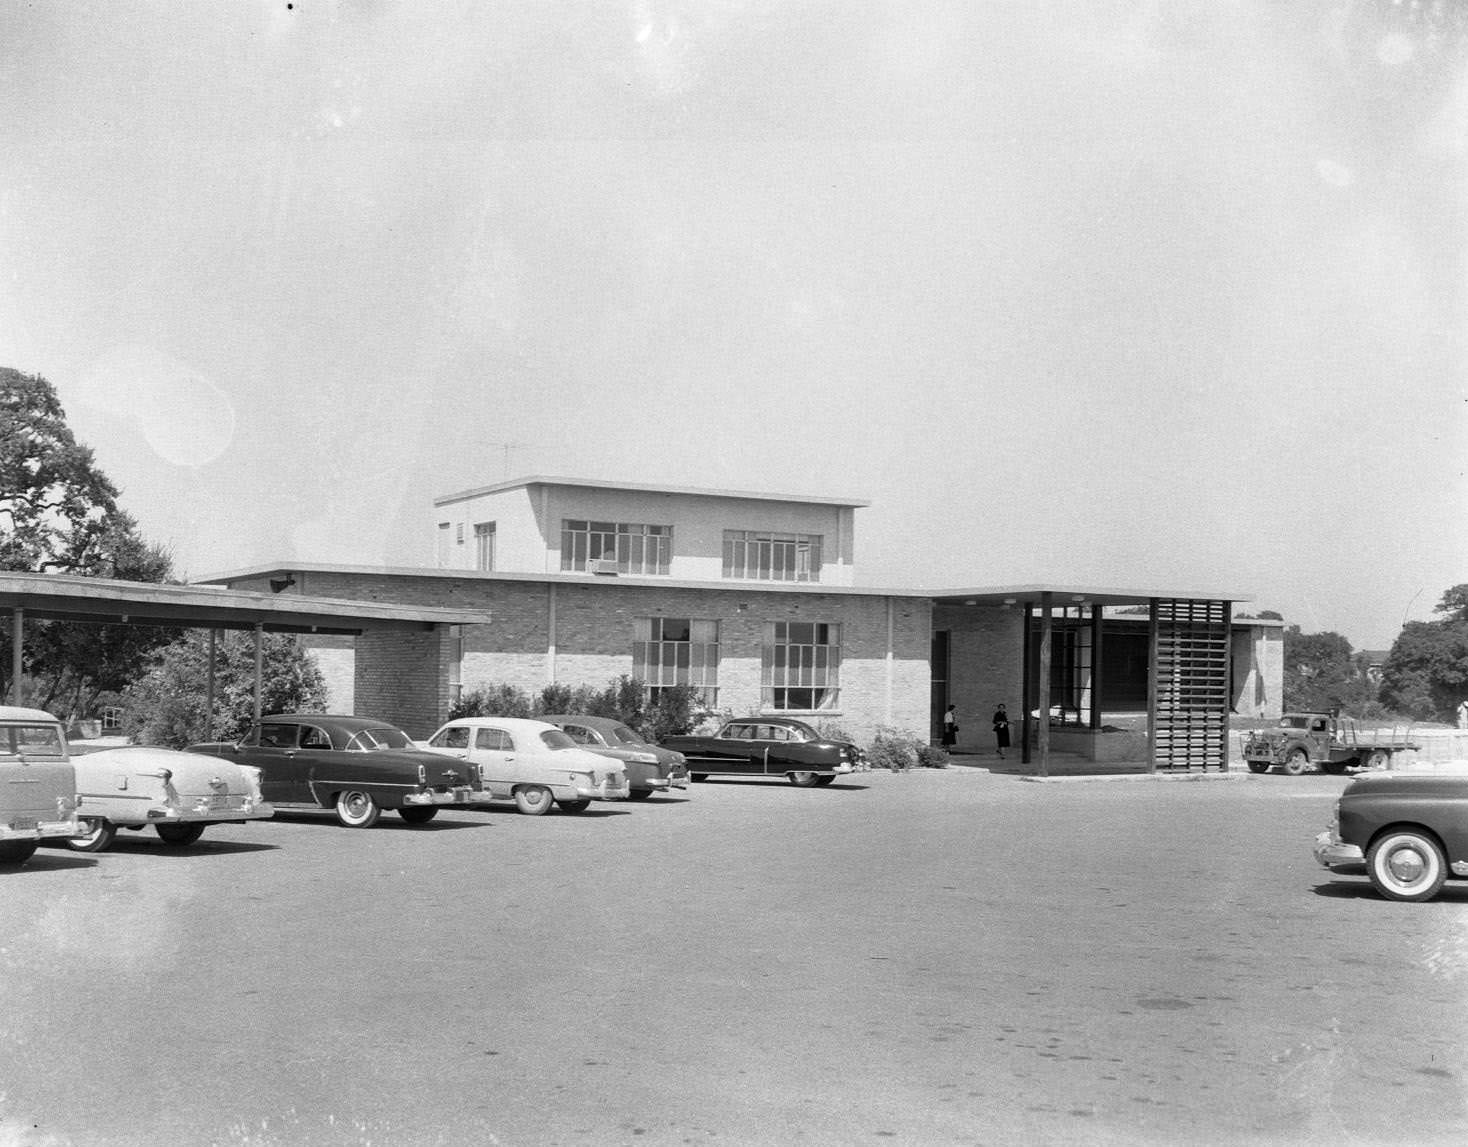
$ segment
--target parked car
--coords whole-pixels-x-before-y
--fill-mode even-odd
[[[442,806],[468,807],[482,798],[476,770],[468,764],[453,764],[415,745],[405,732],[386,722],[364,717],[300,713],[271,715],[254,724],[239,742],[214,742],[190,746],[188,752],[207,754],[260,769],[262,796],[278,809],[333,808],[341,825],[363,829],[376,823],[382,810],[396,810],[404,820],[417,825],[430,821]]]
[[[76,780],[62,723],[44,710],[0,705],[0,864],[20,865],[31,857],[42,840],[73,837],[78,830]]]
[[[579,746],[599,755],[621,761],[626,773],[630,799],[641,800],[649,798],[656,792],[666,792],[688,786],[689,778],[684,756],[680,753],[649,742],[624,723],[616,719],[583,715],[547,715],[539,718],[561,729]]]
[[[1335,873],[1367,875],[1378,892],[1391,900],[1424,901],[1436,896],[1447,879],[1468,877],[1468,773],[1416,775],[1390,772],[1360,776],[1348,785],[1337,802],[1332,825],[1315,839],[1314,854],[1318,862]]]
[[[756,776],[786,776],[796,786],[830,785],[838,775],[853,772],[862,759],[861,750],[853,744],[825,738],[810,725],[797,719],[760,716],[730,720],[712,736],[679,736],[664,738],[660,744],[685,755],[692,780],[700,781],[711,775]]]
[[[151,825],[165,845],[184,846],[195,843],[209,825],[272,817],[274,808],[262,798],[260,769],[201,754],[138,745],[81,754],[73,758],[81,804],[77,834],[65,842],[75,851],[100,852],[111,846],[119,827],[137,831]]]
[[[425,742],[432,752],[447,755],[476,766],[482,781],[482,799],[513,800],[519,812],[529,815],[543,815],[554,803],[567,812],[583,812],[593,800],[619,800],[628,797],[628,786],[623,764],[577,746],[565,732],[544,720],[493,717],[466,717],[447,722]]]

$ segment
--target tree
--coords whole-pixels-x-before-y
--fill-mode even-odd
[[[1446,590],[1438,605],[1434,608],[1434,612],[1445,615],[1444,620],[1448,622],[1468,620],[1468,584],[1460,584]]]
[[[0,367],[0,569],[154,582],[173,581],[171,553],[141,538],[135,520],[117,505],[117,487],[96,467],[92,451],[75,440],[53,386],[43,378]],[[44,708],[59,707],[71,715],[89,712],[99,692],[118,689],[139,672],[159,647],[177,638],[179,631],[60,622],[34,622],[26,624],[23,655],[31,680],[31,701]],[[0,690],[8,689],[9,657],[0,659]],[[7,650],[11,641],[10,621],[0,622],[0,641]]]
[[[1383,701],[1392,708],[1420,720],[1452,721],[1458,704],[1468,696],[1468,618],[1457,616],[1454,608],[1443,610],[1454,615],[1445,620],[1434,622],[1408,622],[1395,642],[1383,667],[1381,692]]]
[[[1304,634],[1297,624],[1286,628],[1284,636],[1284,706],[1289,711],[1322,711],[1334,708],[1357,708],[1366,698],[1359,697],[1361,683],[1355,682],[1351,643],[1339,633]]]
[[[208,633],[195,629],[163,650],[152,669],[122,692],[123,730],[133,742],[176,748],[207,740],[235,740],[247,730],[253,719],[255,666],[253,634],[227,632],[217,643],[215,653],[215,703],[212,723],[206,712],[208,664]],[[292,635],[264,634],[262,644],[262,713],[323,710],[326,699],[326,684],[313,654]]]

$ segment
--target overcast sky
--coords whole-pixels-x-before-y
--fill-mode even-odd
[[[71,0],[0,7],[0,363],[47,377],[149,539],[169,544],[187,577],[276,562],[430,565],[436,495],[529,474],[869,498],[857,521],[859,579],[866,585],[958,588],[1035,582],[1244,594],[1309,631],[1339,630],[1359,647],[1382,648],[1468,575],[1468,390],[1464,370],[1468,85],[1461,39],[1436,37],[1387,0],[954,2],[412,3],[377,0],[195,4]]]

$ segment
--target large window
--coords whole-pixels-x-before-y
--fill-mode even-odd
[[[822,536],[751,531],[725,530],[723,546],[723,577],[778,581],[815,582],[820,580]]]
[[[704,704],[713,705],[717,700],[719,652],[719,623],[715,620],[656,617],[635,619],[633,659],[635,676],[649,688],[650,695],[655,698],[662,688],[684,684],[698,687]]]
[[[644,574],[668,574],[672,551],[672,526],[583,520],[562,520],[561,569],[609,573]]]
[[[781,621],[766,623],[762,656],[762,701],[766,708],[782,711],[809,711],[835,708],[839,701],[839,675],[841,656],[839,624]]]
[[[496,522],[484,522],[475,524],[476,570],[490,571],[494,569],[496,530]]]

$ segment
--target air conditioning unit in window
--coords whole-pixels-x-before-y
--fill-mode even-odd
[[[619,573],[616,559],[596,559],[589,562],[589,569],[593,574],[615,576]]]

